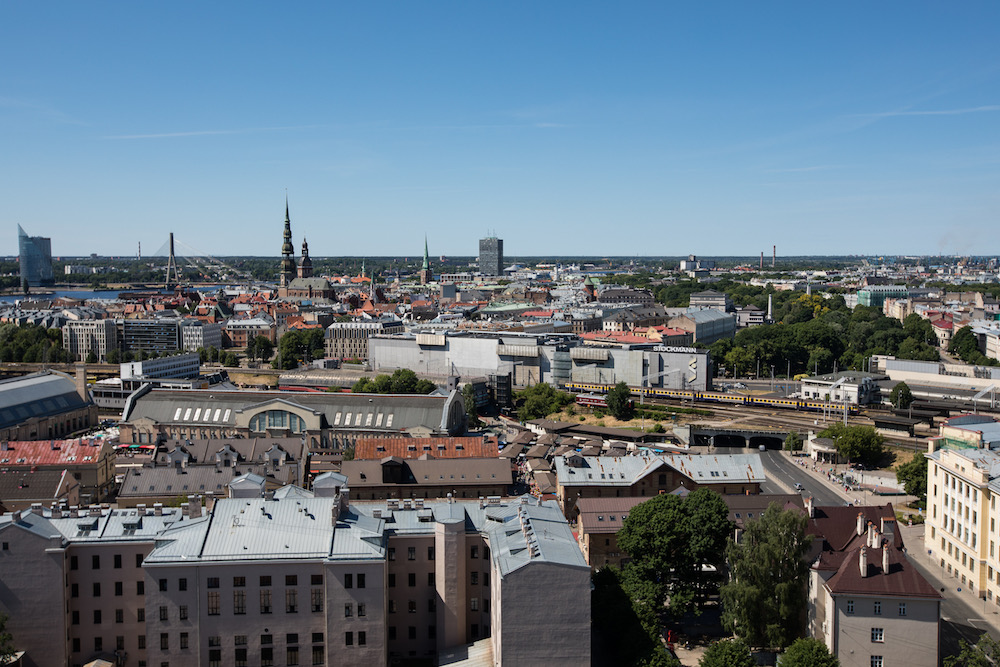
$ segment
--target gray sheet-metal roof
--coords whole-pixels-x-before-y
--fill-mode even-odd
[[[58,535],[71,542],[134,541],[150,541],[173,524],[189,521],[182,514],[180,508],[163,508],[161,516],[156,516],[150,507],[143,513],[136,509],[101,509],[96,516],[90,516],[88,508],[80,509],[78,517],[70,517],[68,510],[63,510],[58,518],[54,518],[51,509],[44,508],[41,515],[29,512],[22,512],[21,525],[44,537]],[[0,528],[12,521],[14,514],[0,515]]]
[[[437,395],[391,395],[336,393],[311,393],[268,391],[220,391],[216,389],[192,390],[169,390],[153,389],[136,399],[123,417],[123,421],[130,422],[143,418],[164,424],[189,424],[203,426],[222,426],[235,424],[238,415],[244,412],[255,412],[277,402],[323,415],[327,426],[332,428],[396,431],[422,427],[435,431],[446,430],[448,397]]]
[[[759,454],[699,455],[665,453],[659,456],[647,453],[638,455],[614,457],[605,456],[582,457],[582,467],[574,467],[567,464],[567,457],[556,457],[554,461],[557,478],[561,486],[602,486],[624,487],[631,486],[647,475],[664,466],[669,466],[700,484],[711,484],[740,482],[763,483],[765,479],[764,467]]]
[[[77,392],[74,380],[68,376],[50,371],[46,371],[25,376],[0,381],[0,429],[9,426],[23,422],[30,418],[54,415],[84,407],[86,403]]]
[[[500,576],[505,576],[527,565],[540,562],[582,568],[589,568],[557,503],[548,501],[540,505],[529,503],[507,506],[503,512],[490,513],[493,520],[487,529],[490,537],[491,553]]]

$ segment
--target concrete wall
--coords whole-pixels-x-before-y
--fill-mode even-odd
[[[903,599],[880,597],[836,595],[833,601],[833,610],[836,633],[837,655],[842,667],[870,667],[872,656],[880,655],[884,657],[886,664],[905,665],[909,667],[938,667],[939,602],[908,598]],[[883,629],[883,642],[872,642],[872,628]],[[899,616],[899,603],[906,604],[906,616]],[[881,603],[881,614],[875,614],[875,602]],[[854,613],[847,613],[849,601],[853,601]]]

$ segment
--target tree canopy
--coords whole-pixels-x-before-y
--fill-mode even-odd
[[[913,394],[908,386],[905,382],[899,382],[892,388],[890,395],[890,400],[893,406],[900,409],[905,409],[910,407],[914,400]]]
[[[574,398],[571,394],[557,390],[547,383],[541,382],[516,393],[518,417],[521,421],[527,421],[542,418],[561,410],[567,405],[573,402]]]
[[[799,638],[789,646],[787,650],[782,656],[780,663],[782,667],[840,667],[839,661],[835,656],[831,655],[827,647],[822,641],[811,638]]]
[[[593,575],[594,586],[592,596],[593,622],[595,637],[595,664],[608,664],[631,665],[646,667],[680,667],[680,663],[665,651],[660,642],[659,625],[654,614],[650,623],[644,623],[637,613],[632,600],[623,587],[622,572],[616,568],[602,568]]]
[[[969,644],[963,639],[959,640],[960,651],[959,655],[944,657],[944,667],[994,667],[1000,663],[1000,642],[992,638],[988,633],[984,633],[976,644]]]
[[[967,363],[978,365],[997,365],[998,361],[983,355],[979,348],[978,340],[971,327],[967,326],[961,328],[953,334],[948,346],[948,351]]]
[[[631,419],[634,413],[634,404],[631,397],[631,391],[626,382],[620,382],[608,391],[606,398],[609,413],[618,420],[627,420]]]
[[[352,393],[403,394],[415,394],[426,395],[435,390],[436,386],[433,382],[425,379],[418,379],[415,373],[408,369],[397,369],[390,375],[381,374],[369,379],[361,378],[352,386]]]
[[[742,640],[738,639],[724,639],[711,644],[698,663],[699,667],[756,667],[756,662],[752,656],[749,647]]]
[[[789,432],[784,441],[784,450],[794,452],[803,450],[803,438],[798,432],[793,431]]]
[[[851,461],[858,461],[870,465],[875,465],[884,454],[884,437],[871,426],[859,425],[846,426],[838,421],[817,434],[821,437],[832,439],[839,454]]]
[[[896,480],[902,484],[906,494],[916,496],[922,504],[926,506],[928,463],[921,452],[915,452],[910,461],[899,466],[896,471]]]
[[[717,493],[701,487],[685,497],[669,494],[657,495],[632,509],[618,534],[618,546],[632,558],[624,569],[628,589],[631,596],[640,599],[648,609],[658,612],[669,600],[669,612],[676,617],[692,611],[698,612],[700,603],[719,589],[719,572],[724,564],[724,549],[733,526],[728,519],[728,507]]]
[[[0,664],[4,664],[15,655],[15,648],[12,634],[8,631],[6,627],[9,617],[0,611]]]
[[[730,568],[730,580],[721,587],[722,621],[725,627],[751,645],[779,649],[786,647],[801,634],[805,618],[808,565],[805,559],[812,538],[805,533],[808,519],[804,514],[793,510],[783,511],[773,502],[759,519],[747,521],[739,544],[730,540],[726,553]]]

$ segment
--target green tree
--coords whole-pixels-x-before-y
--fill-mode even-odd
[[[239,357],[234,353],[230,351],[223,353],[222,362],[223,366],[228,367],[239,367]]]
[[[833,440],[839,455],[851,461],[859,461],[872,466],[876,465],[884,453],[884,438],[871,426],[858,425],[846,426],[838,422],[820,432],[819,437],[829,438]]]
[[[85,359],[85,363],[90,364],[94,364],[98,363],[98,359],[96,353],[91,349],[87,354]]]
[[[900,409],[905,409],[910,407],[914,399],[912,392],[905,382],[899,382],[892,388],[890,395],[890,400],[893,406]]]
[[[623,421],[631,419],[634,413],[634,404],[631,398],[631,391],[625,382],[620,382],[608,391],[606,398],[609,412],[615,418]]]
[[[726,553],[730,568],[730,580],[721,587],[722,621],[725,627],[751,645],[779,649],[786,647],[802,633],[807,602],[806,587],[809,565],[805,560],[812,538],[806,535],[807,516],[795,511],[783,511],[773,502],[759,519],[748,521],[739,543],[730,540]]]
[[[831,655],[827,647],[822,641],[811,638],[799,638],[789,646],[786,652],[782,655],[780,663],[782,667],[840,667],[839,661],[835,656]]]
[[[992,638],[988,633],[984,633],[976,644],[969,644],[964,640],[959,639],[960,651],[959,655],[944,657],[944,667],[994,667],[1000,663],[1000,642]]]
[[[470,428],[477,428],[483,424],[479,418],[478,411],[476,404],[474,389],[472,383],[467,383],[463,388],[463,399],[466,409],[468,424]]]
[[[699,667],[756,667],[756,662],[752,656],[749,647],[742,640],[738,639],[725,639],[715,642],[707,649],[698,663]]]
[[[689,612],[700,612],[699,604],[718,590],[719,580],[717,572],[722,569],[724,548],[732,527],[728,519],[728,508],[718,493],[702,488],[694,491],[685,498],[671,494],[660,494],[636,506],[629,514],[618,534],[618,546],[632,558],[624,570],[630,594],[639,601],[655,617],[669,599],[670,613],[676,617]]]
[[[917,497],[922,504],[926,505],[928,462],[920,452],[915,452],[910,461],[899,466],[896,472],[897,481],[902,484],[906,493]]]
[[[644,665],[670,667],[681,667],[679,663],[661,647],[658,622],[648,628],[642,623],[633,605],[633,599],[625,590],[621,571],[612,567],[605,567],[594,573],[592,595],[593,623],[595,638],[595,664]]]
[[[414,371],[407,369],[396,369],[393,373],[390,379],[391,387],[391,393],[396,394],[411,394],[415,393],[417,383],[418,379]]]
[[[791,451],[795,452],[803,450],[803,440],[801,435],[797,432],[792,431],[788,433],[784,441],[784,449],[787,451]]]
[[[15,648],[12,634],[6,628],[9,618],[5,613],[0,613],[0,664],[6,664],[15,654]]]
[[[526,388],[516,393],[516,402],[519,420],[524,421],[545,417],[552,413],[561,411],[565,406],[571,404],[574,399],[571,394],[557,390],[547,383],[541,382]]]
[[[374,393],[369,389],[370,381],[366,378],[359,378],[353,385],[351,389],[352,393]]]
[[[107,351],[106,357],[107,363],[112,364],[117,364],[121,363],[121,352],[116,348],[112,348]]]

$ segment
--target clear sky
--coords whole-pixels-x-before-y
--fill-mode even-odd
[[[157,252],[173,230],[179,243],[210,255],[279,255],[287,188],[296,253],[305,234],[313,255],[420,255],[426,232],[431,254],[476,255],[479,238],[494,230],[510,255],[755,255],[777,244],[778,254],[1000,254],[1000,2],[614,2],[501,1],[295,2],[107,2],[0,1],[0,253],[17,254],[16,225],[51,239],[54,255],[121,255]]]

